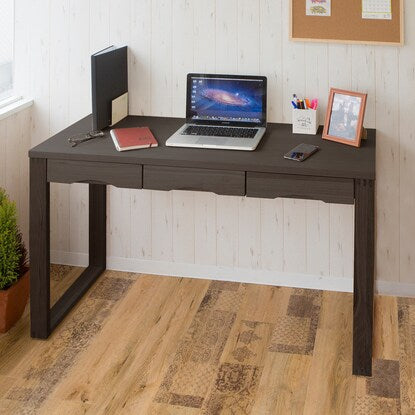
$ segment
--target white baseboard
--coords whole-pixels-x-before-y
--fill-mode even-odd
[[[253,270],[249,269],[197,264],[191,264],[161,261],[114,257],[107,257],[107,269],[138,273],[184,277],[241,282],[278,286],[313,289],[343,292],[353,292],[353,280],[349,278],[327,277],[308,274],[291,273],[259,269]],[[415,296],[415,284],[407,284],[383,281],[376,281],[375,290],[378,294],[401,296]],[[51,262],[56,263],[84,267],[88,265],[88,255],[84,253],[51,251]]]

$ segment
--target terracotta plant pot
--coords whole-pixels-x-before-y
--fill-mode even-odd
[[[23,313],[29,297],[29,271],[27,271],[18,281],[6,290],[0,290],[0,333],[5,333],[20,319]]]

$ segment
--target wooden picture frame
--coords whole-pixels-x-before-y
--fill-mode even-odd
[[[335,88],[331,88],[322,137],[324,139],[333,141],[357,147],[360,147],[363,129],[363,123],[365,112],[367,98],[367,94],[349,91]],[[359,105],[358,109],[355,105]]]

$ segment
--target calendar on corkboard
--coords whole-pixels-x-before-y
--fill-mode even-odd
[[[290,19],[291,27],[290,40],[297,41],[328,42],[368,44],[403,45],[404,41],[404,25],[403,20],[404,14],[403,0],[291,0],[291,14]]]

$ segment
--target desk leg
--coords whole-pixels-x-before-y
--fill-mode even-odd
[[[353,325],[353,375],[371,376],[372,372],[372,343],[373,321],[374,279],[374,265],[375,251],[374,247],[375,217],[374,190],[374,181],[370,180],[355,180],[355,227],[354,284]]]
[[[89,184],[89,265],[73,283],[55,304],[50,309],[50,185],[47,180],[47,159],[30,159],[30,255],[31,281],[30,292],[31,336],[35,338],[46,339],[72,308],[88,290],[106,268],[106,185]]]
[[[72,285],[67,290],[51,309],[50,325],[51,331],[59,324],[72,308],[84,295],[99,277],[106,268],[106,185],[96,184],[89,184],[89,265]]]
[[[32,337],[41,338],[46,339],[50,333],[50,227],[50,186],[47,180],[47,160],[32,158],[30,161],[30,264],[30,301],[31,323],[31,333]]]
[[[99,267],[105,270],[106,268],[106,185],[96,184],[90,184],[89,187],[89,265]]]

